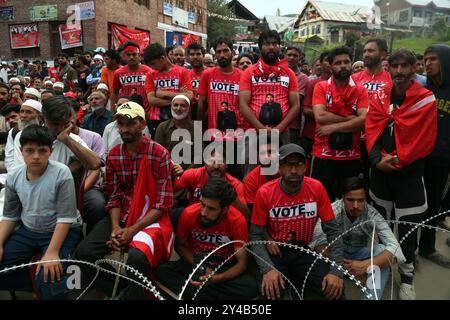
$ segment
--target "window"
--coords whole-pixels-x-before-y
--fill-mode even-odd
[[[315,33],[315,26],[312,26],[311,29],[311,35],[314,35]]]
[[[305,36],[305,29],[302,29],[300,33],[301,37]]]
[[[399,22],[404,22],[409,20],[409,11],[407,10],[403,10],[405,11],[401,11],[399,15]]]
[[[433,13],[428,11],[426,12],[425,13],[425,18],[428,22],[431,21],[433,14]]]
[[[414,12],[414,17],[422,17],[422,13],[423,15],[422,11],[416,10]]]
[[[321,34],[321,25],[319,24],[317,25],[316,26],[316,34]]]
[[[145,6],[146,8],[150,9],[150,0],[135,0],[133,1],[139,5]]]
[[[22,57],[36,58],[40,58],[41,56],[40,51],[40,47],[33,47],[33,48],[13,49],[11,50],[12,54],[12,58],[19,59],[24,58]]]

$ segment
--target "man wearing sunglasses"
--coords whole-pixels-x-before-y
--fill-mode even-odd
[[[304,149],[295,144],[288,144],[281,147],[279,151],[279,170],[280,178],[267,183],[258,190],[255,201],[251,220],[250,235],[250,241],[256,241],[265,240],[267,235],[276,242],[286,243],[290,242],[309,249],[306,245],[311,242],[318,217],[322,222],[322,227],[330,244],[339,234],[339,229],[329,200],[326,191],[319,181],[305,176],[306,166],[306,155]],[[253,245],[253,250],[261,259],[256,260],[260,271],[262,296],[272,300],[281,298],[286,287],[284,279],[281,274],[288,277],[300,293],[306,275],[315,258],[309,253],[279,245],[278,254],[269,254],[264,244]],[[341,272],[333,266],[331,267],[322,260],[318,260],[312,268],[305,286],[305,299],[340,299],[343,292],[343,281]],[[342,250],[342,240],[338,239],[330,248],[331,252],[331,258],[337,265],[341,265],[343,261]]]

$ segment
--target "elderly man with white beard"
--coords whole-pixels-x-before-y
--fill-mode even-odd
[[[42,105],[39,101],[28,99],[22,105],[20,111],[18,126],[10,130],[8,134],[7,143],[5,149],[5,165],[8,172],[15,166],[14,159],[14,141],[17,134],[24,129],[30,125],[35,124],[41,124],[41,115]]]

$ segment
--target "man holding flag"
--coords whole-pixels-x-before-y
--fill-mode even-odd
[[[106,174],[105,189],[109,198],[106,208],[109,214],[106,218],[99,222],[90,234],[78,247],[75,253],[75,259],[93,262],[102,258],[112,251],[128,251],[128,257],[127,264],[147,277],[151,274],[151,270],[160,263],[170,258],[174,237],[168,211],[172,206],[173,196],[171,176],[172,165],[169,152],[163,147],[152,140],[144,137],[142,133],[146,126],[145,111],[138,103],[128,102],[119,107],[115,116],[123,143],[111,149],[106,160]],[[102,273],[96,282],[98,288],[107,295],[111,293],[114,282],[112,275]],[[125,293],[125,298],[132,299],[142,299],[146,297],[143,287],[130,283]],[[84,273],[86,281],[91,281],[95,271],[91,268]],[[132,279],[139,280],[134,274],[128,274]]]

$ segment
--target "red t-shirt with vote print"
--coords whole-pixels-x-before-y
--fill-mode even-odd
[[[201,204],[197,203],[186,208],[180,217],[177,228],[176,234],[178,238],[186,239],[191,250],[195,253],[202,253],[206,255],[218,247],[234,240],[240,240],[248,243],[248,230],[247,223],[243,215],[237,209],[230,207],[222,220],[216,225],[206,228],[202,228],[199,222],[199,218],[201,210]],[[219,256],[224,260],[231,256],[237,248],[243,247],[243,243],[233,243],[216,252],[215,256]]]
[[[191,82],[194,95],[193,103],[198,102],[198,92],[200,81],[202,75],[206,69],[199,73],[197,72],[193,69],[192,69],[188,71],[190,71]]]
[[[306,244],[310,243],[313,237],[314,228],[319,217],[324,222],[330,221],[335,217],[327,194],[321,183],[317,180],[308,177],[304,177],[300,192],[295,195],[289,195],[281,189],[280,182],[280,178],[267,183],[258,190],[256,197],[251,220],[251,223],[261,227],[267,227],[268,234],[276,241],[283,242],[287,242],[288,233],[294,232],[297,241],[302,241]]]
[[[376,75],[372,75],[366,70],[365,70],[352,75],[352,77],[355,83],[365,87],[368,93],[369,103],[371,100],[373,95],[379,90],[388,84],[392,83],[392,79],[390,73],[384,70]]]
[[[130,70],[127,66],[123,66],[114,72],[113,89],[114,91],[118,91],[118,96],[130,96],[137,95],[141,97],[142,102],[142,106],[148,115],[150,106],[149,106],[146,92],[145,88],[146,78],[148,73],[152,71],[150,67],[140,64],[137,70]]]
[[[262,105],[267,102],[267,94],[272,94],[274,102],[280,104],[283,118],[285,117],[289,111],[289,93],[294,91],[297,95],[299,91],[297,78],[295,74],[292,70],[288,69],[286,73],[273,78],[255,75],[255,70],[259,67],[256,63],[245,70],[242,75],[240,83],[240,91],[251,91],[251,98],[249,106],[258,120]],[[253,128],[247,121],[245,124],[245,129]]]
[[[236,114],[237,128],[243,128],[244,120],[239,110],[239,83],[242,71],[240,69],[234,68],[232,74],[226,74],[221,71],[219,66],[205,70],[202,74],[198,90],[198,94],[206,97],[208,109],[208,129],[217,129],[218,127],[217,123],[218,113],[225,107],[224,103],[226,104],[228,109]]]
[[[147,76],[147,80],[145,84],[146,93],[153,92],[157,90],[161,90],[171,92],[180,92],[181,88],[184,87],[189,91],[192,91],[192,87],[190,75],[189,70],[186,69],[177,65],[173,65],[170,71],[166,72],[161,72],[157,70],[152,70]],[[160,120],[160,108],[155,106],[150,106],[149,120]]]

